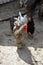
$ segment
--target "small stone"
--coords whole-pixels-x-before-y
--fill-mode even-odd
[[[0,61],[0,64],[2,64],[2,61]]]

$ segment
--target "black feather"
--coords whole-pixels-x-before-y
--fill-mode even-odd
[[[31,22],[29,21],[28,20],[27,27],[28,25],[27,32],[27,33],[31,32],[29,33],[33,34],[35,29],[34,24],[33,18]]]

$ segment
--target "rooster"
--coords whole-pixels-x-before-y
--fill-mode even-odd
[[[28,19],[28,18],[26,18],[27,17],[27,15],[24,15],[24,17],[20,19],[23,19],[23,20],[21,20],[21,22],[18,20],[18,18],[15,19],[13,16],[10,20],[10,26],[12,31],[13,31],[14,36],[16,38],[16,41],[19,46],[18,46],[18,48],[21,48],[22,47],[22,39],[21,39],[22,38],[22,34],[24,32],[25,35],[25,32],[27,32],[27,35],[30,31],[31,35],[33,35],[35,28],[34,28],[34,21],[33,21],[33,18],[31,17]],[[25,18],[26,18],[26,19]],[[28,20],[27,19],[28,19]]]

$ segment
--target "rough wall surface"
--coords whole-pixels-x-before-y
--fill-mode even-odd
[[[0,4],[1,4],[12,1],[14,0],[0,0]]]

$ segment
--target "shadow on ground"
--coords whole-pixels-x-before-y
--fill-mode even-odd
[[[22,49],[17,49],[18,54],[21,59],[28,64],[34,65],[33,61],[32,60],[32,55],[30,51],[27,47],[23,47]]]

